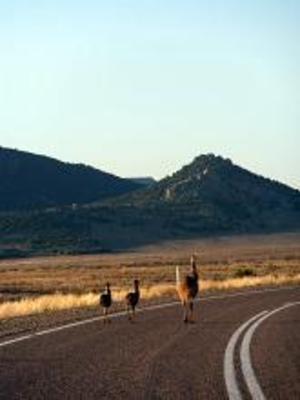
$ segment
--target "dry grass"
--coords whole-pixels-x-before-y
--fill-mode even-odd
[[[283,234],[279,235],[224,237],[209,239],[170,242],[125,253],[103,255],[46,257],[27,259],[5,260],[0,261],[0,319],[61,310],[94,306],[98,304],[98,293],[102,291],[107,281],[111,283],[115,301],[122,301],[133,280],[137,278],[141,281],[142,299],[149,300],[175,297],[175,266],[180,264],[182,273],[187,269],[191,253],[197,254],[202,291],[224,291],[242,288],[291,284],[299,284],[300,262],[300,234]]]
[[[230,279],[222,281],[215,281],[209,280],[201,282],[201,288],[203,292],[212,291],[224,291],[240,289],[244,288],[277,286],[290,285],[300,285],[300,274],[292,276],[286,275],[279,276],[275,275],[269,275],[257,277],[249,277]]]
[[[78,295],[74,294],[58,294],[41,296],[34,298],[27,298],[17,301],[10,301],[0,304],[0,320],[43,313],[76,308],[93,307],[98,306],[99,295],[92,292],[90,293]],[[229,279],[223,281],[205,280],[201,281],[201,292],[204,293],[212,291],[226,291],[254,287],[271,286],[294,285],[300,285],[300,273],[294,276],[282,275],[284,276],[269,275],[258,277],[249,277]],[[170,298],[176,296],[176,288],[174,284],[158,284],[148,288],[142,288],[141,293],[142,300],[151,300],[165,297]],[[113,293],[113,298],[115,302],[122,302],[127,292],[127,289],[116,289]]]
[[[17,301],[11,301],[0,304],[0,319],[7,319],[16,317],[27,316],[29,315],[68,309],[86,307],[96,304],[96,295],[92,293],[81,295],[74,295],[70,294],[66,295],[60,294],[50,295],[46,295],[34,298],[27,298]]]
[[[30,298],[26,298],[16,301],[8,301],[0,304],[0,320],[7,319],[35,314],[39,314],[47,312],[51,312],[76,308],[93,307],[97,306],[99,303],[99,294],[91,292],[86,294],[63,294],[59,293],[51,295],[46,295]],[[172,297],[175,293],[175,286],[168,284],[162,284],[151,287],[141,289],[141,296],[143,300],[150,300],[165,297]],[[123,302],[129,289],[115,289],[113,292],[113,300],[117,303]]]

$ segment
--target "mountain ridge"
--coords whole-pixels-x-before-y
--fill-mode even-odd
[[[147,201],[183,201],[184,199],[180,197],[180,193],[187,194],[190,196],[189,201],[194,194],[195,198],[199,198],[200,191],[195,191],[195,187],[204,191],[211,189],[212,184],[218,186],[223,184],[221,177],[226,179],[226,184],[230,183],[228,177],[233,181],[234,178],[239,180],[244,179],[250,180],[254,183],[261,185],[267,185],[274,190],[277,189],[294,194],[295,196],[300,195],[300,191],[287,185],[277,181],[252,172],[233,163],[229,158],[225,158],[209,153],[197,157],[190,163],[182,167],[181,169],[157,182],[157,184],[141,192],[134,193],[124,197],[138,202],[144,199]],[[210,187],[206,187],[209,180],[212,181]],[[219,173],[219,182],[215,181]],[[193,184],[194,193],[190,190]]]
[[[139,189],[143,186],[131,181],[97,169],[93,167],[80,163],[72,163],[64,162],[54,158],[46,156],[18,150],[0,147],[0,179],[1,183],[0,192],[0,210],[32,209],[37,208],[66,205],[74,203],[82,204],[106,198],[120,195],[130,191]]]
[[[234,164],[231,160],[210,154],[197,157],[194,161],[150,187],[87,204],[26,212],[12,213],[8,215],[2,214],[0,220],[0,231],[4,234],[0,238],[0,258],[2,248],[5,255],[9,249],[22,249],[22,255],[67,254],[90,253],[122,250],[165,240],[185,239],[221,235],[264,233],[300,231],[300,191],[250,172]]]

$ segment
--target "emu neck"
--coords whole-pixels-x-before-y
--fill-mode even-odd
[[[198,279],[198,272],[195,264],[194,266],[193,264],[192,269],[192,273],[195,278]]]

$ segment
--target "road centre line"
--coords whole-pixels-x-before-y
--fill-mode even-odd
[[[293,306],[300,305],[300,302],[295,302],[293,303],[289,303],[270,312],[260,318],[252,325],[250,327],[245,334],[241,346],[240,354],[241,366],[242,371],[246,384],[253,399],[258,400],[267,400],[261,388],[252,366],[250,350],[251,341],[254,334],[257,328],[267,319],[279,312]]]
[[[247,328],[252,323],[263,315],[264,315],[268,312],[265,310],[260,313],[255,315],[243,324],[234,332],[229,341],[225,351],[224,362],[223,368],[224,372],[225,385],[226,387],[229,400],[240,400],[243,398],[239,388],[236,376],[234,364],[234,354],[236,345],[240,337]]]

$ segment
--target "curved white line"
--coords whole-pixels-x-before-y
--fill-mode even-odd
[[[53,333],[83,325],[96,322],[103,320],[103,316],[101,316],[92,318],[52,328],[12,339],[0,343],[0,348],[4,347],[20,342],[28,340],[34,338],[38,336],[42,336]],[[196,299],[197,302],[201,302],[213,300],[219,300],[228,298],[241,297],[239,296],[246,297],[253,294],[256,294],[286,290],[291,290],[300,289],[300,287],[294,286],[289,287],[279,288],[272,288],[261,290],[252,290],[234,293],[225,295],[213,296],[209,296],[201,298]],[[166,303],[147,307],[139,309],[137,312],[144,312],[171,307],[180,304],[179,300],[174,302]],[[122,317],[128,314],[125,312],[119,312],[110,315],[110,318],[115,318]]]
[[[250,393],[253,399],[258,400],[265,400],[266,398],[260,386],[251,363],[250,346],[252,338],[256,330],[264,321],[272,316],[277,313],[283,310],[292,306],[299,305],[300,302],[295,302],[293,303],[289,303],[285,305],[270,312],[262,317],[251,326],[246,333],[243,339],[241,346],[240,355],[241,363],[241,367],[244,377],[246,383]]]
[[[268,312],[265,310],[251,318],[242,325],[234,332],[229,341],[225,351],[224,362],[224,378],[228,396],[230,400],[241,400],[242,396],[237,382],[234,365],[234,353],[236,345],[241,335],[248,326],[253,322]]]

